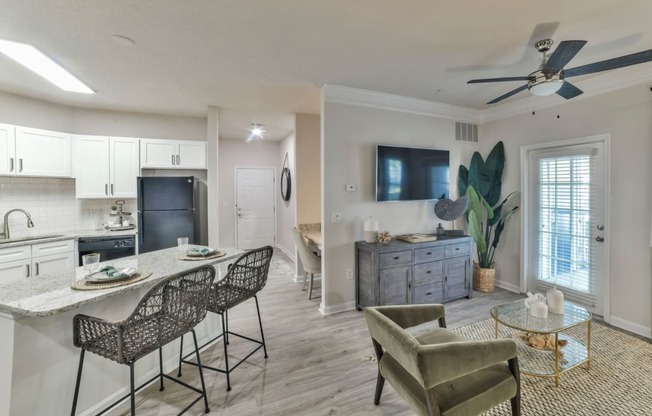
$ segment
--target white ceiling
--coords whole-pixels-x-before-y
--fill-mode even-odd
[[[265,122],[269,138],[281,139],[291,132],[294,113],[320,113],[320,86],[330,83],[480,109],[488,108],[484,103],[521,85],[517,83],[466,85],[467,79],[527,75],[540,65],[540,55],[532,46],[533,42],[549,36],[557,41],[581,39],[590,41],[567,67],[572,67],[652,48],[652,1],[646,0],[550,0],[543,2],[524,0],[479,1],[475,0],[338,0],[318,1],[296,0],[110,0],[49,0],[0,0],[0,38],[33,44],[96,90],[97,95],[87,96],[63,92],[8,59],[0,55],[0,90],[74,106],[181,115],[204,116],[208,106],[220,107],[220,131],[227,137],[243,137],[250,122]],[[130,47],[111,40],[115,34],[132,38],[137,43]],[[525,91],[504,102],[509,104],[529,96]],[[612,71],[614,77],[628,72],[621,70]],[[574,78],[580,87],[583,77]],[[652,72],[652,63],[643,64]]]

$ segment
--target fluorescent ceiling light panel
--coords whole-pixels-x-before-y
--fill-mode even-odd
[[[71,74],[37,49],[30,45],[14,42],[4,40],[0,40],[0,52],[11,58],[65,91],[89,94],[96,93],[76,78]]]

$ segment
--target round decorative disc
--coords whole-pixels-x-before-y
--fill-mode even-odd
[[[441,199],[435,204],[434,211],[437,217],[445,221],[451,221],[455,220],[463,215],[466,210],[468,206],[469,200],[467,196],[463,196],[456,200],[456,201],[446,198]]]

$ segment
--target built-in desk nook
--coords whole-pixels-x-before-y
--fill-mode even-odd
[[[356,304],[358,310],[368,306],[403,304],[437,303],[459,298],[472,296],[472,266],[471,262],[472,240],[470,236],[443,236],[434,241],[414,243],[394,239],[387,244],[356,242],[355,252]]]

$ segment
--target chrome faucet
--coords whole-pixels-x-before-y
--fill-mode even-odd
[[[23,209],[17,208],[18,209],[13,209],[8,211],[4,216],[4,239],[10,239],[10,229],[8,219],[10,214],[16,211],[18,211],[22,212],[26,215],[27,219],[27,227],[29,228],[33,228],[34,226],[31,216],[27,211]]]

